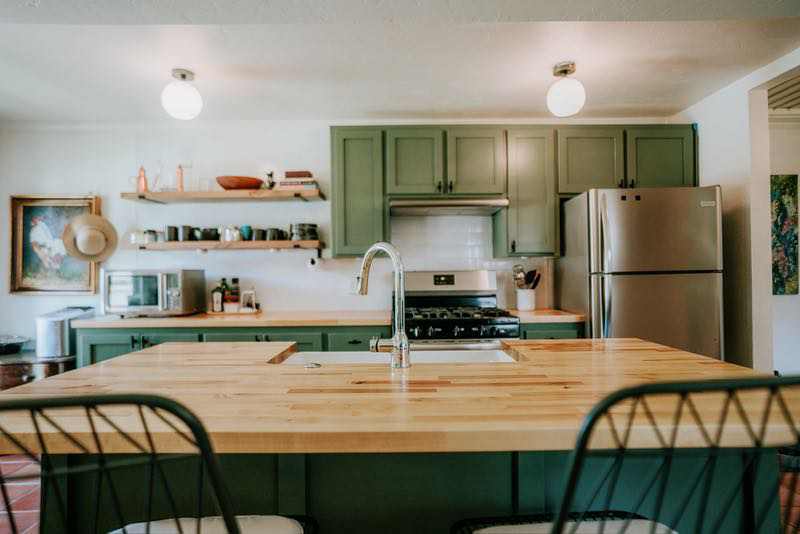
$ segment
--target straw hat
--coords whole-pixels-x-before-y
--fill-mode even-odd
[[[117,244],[117,232],[109,221],[98,215],[87,215],[78,216],[70,220],[64,230],[62,237],[65,249],[70,256],[89,262],[104,261],[115,251]]]

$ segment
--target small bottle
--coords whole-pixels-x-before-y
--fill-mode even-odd
[[[145,193],[149,191],[147,178],[144,167],[140,166],[137,179],[137,193]]]
[[[212,311],[218,313],[223,312],[223,305],[225,293],[226,282],[225,278],[222,278],[220,283],[217,287],[212,290]]]
[[[232,278],[232,283],[226,292],[226,296],[224,300],[224,310],[227,312],[235,313],[239,311],[240,295],[239,278]]]

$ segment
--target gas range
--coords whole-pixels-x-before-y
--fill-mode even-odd
[[[501,339],[520,338],[519,319],[508,312],[497,307],[497,290],[496,273],[491,271],[421,272],[406,272],[405,310],[406,332],[410,341],[416,345],[424,344],[430,348],[478,349],[499,347]]]

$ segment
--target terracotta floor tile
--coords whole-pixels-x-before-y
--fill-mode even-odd
[[[39,511],[34,512],[18,512],[14,513],[14,516],[17,528],[19,532],[25,532],[39,524]],[[7,514],[3,512],[4,513],[0,513],[0,533],[5,534],[11,532],[10,522]]]
[[[13,501],[11,505],[14,512],[23,511],[38,511],[40,508],[40,492],[38,486],[34,490],[14,501]]]
[[[38,483],[33,483],[29,484],[6,484],[6,491],[13,506],[16,501],[34,491],[38,491],[39,485]],[[0,497],[0,512],[5,509],[4,503],[2,497]]]

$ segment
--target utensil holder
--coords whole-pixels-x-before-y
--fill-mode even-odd
[[[524,311],[530,311],[535,310],[535,290],[531,289],[516,289],[516,306],[517,310]]]

